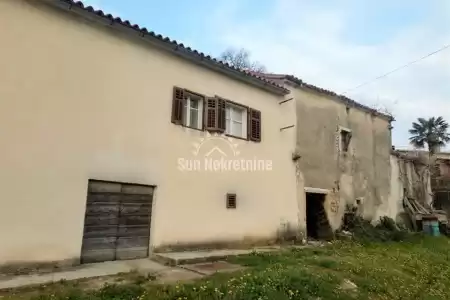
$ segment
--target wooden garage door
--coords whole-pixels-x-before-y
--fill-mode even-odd
[[[147,186],[118,183],[95,181],[89,181],[83,240],[81,259],[81,263],[141,258],[149,256],[149,244],[153,187]]]

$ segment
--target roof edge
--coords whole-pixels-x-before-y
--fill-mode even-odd
[[[79,15],[90,20],[98,22],[102,24],[122,31],[131,36],[137,37],[150,43],[154,46],[202,66],[237,80],[262,89],[268,92],[278,95],[285,95],[289,93],[289,90],[261,76],[234,67],[215,58],[198,51],[185,46],[181,43],[148,30],[144,27],[134,24],[127,20],[123,20],[119,17],[115,17],[100,10],[96,10],[91,6],[85,6],[81,1],[69,0],[52,0],[43,2],[49,4],[54,7]]]
[[[292,75],[282,74],[262,74],[261,75],[270,80],[286,80],[291,83],[296,87],[304,88],[309,89],[322,94],[330,96],[339,101],[353,108],[359,109],[375,115],[387,120],[390,122],[395,121],[395,118],[391,115],[379,111],[375,109],[360,103],[343,95],[335,93],[335,92],[325,89],[309,84],[298,78]]]

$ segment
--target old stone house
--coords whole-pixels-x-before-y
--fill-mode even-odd
[[[297,167],[298,199],[301,214],[300,223],[314,235],[320,234],[320,232],[315,233],[320,226],[334,230],[340,227],[343,214],[351,207],[357,208],[360,214],[369,220],[378,219],[380,214],[384,214],[383,208],[391,201],[398,201],[389,198],[391,191],[391,129],[392,117],[327,90],[308,84],[292,75],[264,74],[265,78],[272,80],[290,90],[289,100],[282,104],[286,112],[290,112],[290,122],[296,145],[295,158]],[[322,215],[317,219],[313,216]]]
[[[305,84],[292,76],[260,76],[237,70],[202,53],[125,21],[70,0],[2,0],[0,4],[0,37],[3,46],[0,60],[0,135],[4,140],[0,149],[2,196],[0,200],[0,267],[33,264],[75,264],[86,262],[145,257],[157,250],[248,242],[272,241],[282,236],[301,238],[308,233],[313,237],[320,237],[323,222],[329,231],[337,229],[348,205],[355,206],[369,220],[388,213],[383,209],[392,198],[390,158],[392,118],[325,90]]]

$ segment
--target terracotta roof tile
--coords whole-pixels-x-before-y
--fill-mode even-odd
[[[381,112],[368,106],[362,104],[358,102],[343,95],[340,95],[332,91],[325,89],[309,84],[298,78],[292,75],[280,74],[261,74],[261,76],[265,76],[268,79],[284,79],[288,80],[301,87],[304,87],[315,91],[319,93],[324,94],[331,96],[349,106],[357,108],[387,119],[391,121],[395,121],[394,120],[393,116],[386,113]]]

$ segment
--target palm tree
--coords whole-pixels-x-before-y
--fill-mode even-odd
[[[412,129],[408,130],[411,135],[410,139],[410,143],[417,148],[424,148],[426,143],[430,154],[436,153],[441,146],[443,146],[450,141],[450,136],[447,132],[449,125],[441,116],[437,118],[433,117],[429,119],[418,118],[418,122],[412,122]]]

